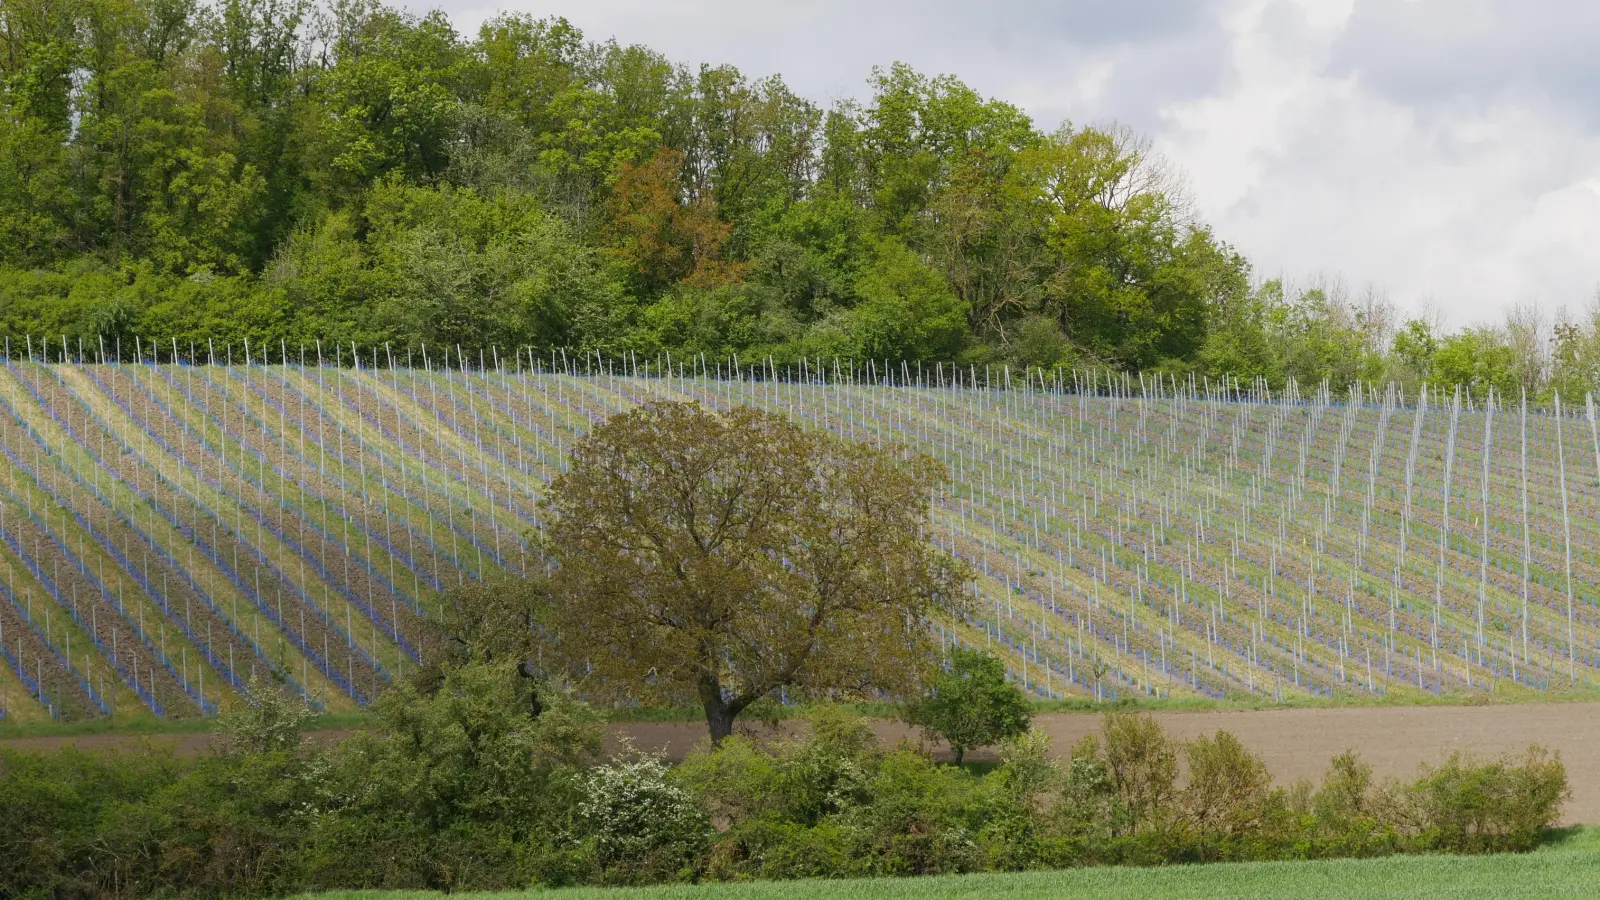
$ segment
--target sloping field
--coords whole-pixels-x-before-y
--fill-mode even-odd
[[[930,537],[970,561],[978,573],[970,616],[932,624],[948,640],[992,647],[1037,695],[1403,699],[1480,693],[1512,698],[1591,692],[1600,660],[1600,435],[1587,405],[1577,415],[1397,393],[1275,398],[1237,388],[1061,374],[1025,382],[969,370],[840,377],[838,370],[774,373],[761,367],[702,377],[559,373],[522,361],[442,369],[378,366],[8,363],[0,376],[0,660],[0,698],[9,719],[207,715],[258,671],[271,669],[328,711],[363,705],[417,661],[416,632],[441,586],[531,564],[540,493],[590,424],[647,399],[668,398],[766,407],[859,440],[893,441],[944,460],[953,478],[937,499]]]

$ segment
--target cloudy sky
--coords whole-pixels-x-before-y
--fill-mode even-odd
[[[1600,285],[1600,51],[1600,4],[1581,0],[807,0],[439,0],[464,34],[501,9],[564,16],[592,37],[647,44],[680,62],[732,63],[752,77],[778,73],[797,91],[820,102],[862,95],[871,66],[899,60],[925,72],[956,74],[982,93],[1021,105],[1041,124],[1124,122],[1144,132],[1185,172],[1199,214],[1255,262],[1257,275],[1303,281],[1322,275],[1382,290],[1404,310],[1429,306],[1452,326],[1496,319],[1513,303],[1534,302],[1547,311],[1584,308]]]

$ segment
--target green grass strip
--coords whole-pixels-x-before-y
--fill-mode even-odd
[[[928,900],[945,897],[963,900],[1217,900],[1443,900],[1543,898],[1591,898],[1600,895],[1600,828],[1577,828],[1559,832],[1549,844],[1531,853],[1475,857],[1417,856],[1361,860],[1219,864],[1149,868],[1094,868],[1044,872],[825,881],[761,882],[633,888],[580,888],[555,891],[455,894],[461,900],[550,896],[566,900],[795,900],[818,897],[848,900]],[[303,897],[326,900],[420,900],[443,895],[426,892],[334,892]]]

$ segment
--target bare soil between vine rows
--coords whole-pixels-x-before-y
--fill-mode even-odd
[[[1368,707],[1239,711],[1166,711],[1150,713],[1174,739],[1186,740],[1221,729],[1234,733],[1250,749],[1262,757],[1279,783],[1320,778],[1332,757],[1350,748],[1370,762],[1379,777],[1414,777],[1423,764],[1440,762],[1453,750],[1487,757],[1537,744],[1560,754],[1567,767],[1572,796],[1564,809],[1564,823],[1600,825],[1600,702],[1471,706]],[[170,746],[182,754],[200,753],[216,742],[210,734],[134,734],[102,733],[2,739],[0,746],[42,751],[70,746],[86,750],[124,750],[148,744]],[[609,741],[614,749],[626,738],[639,749],[678,758],[706,737],[702,722],[642,722],[614,724]],[[1098,713],[1048,713],[1035,716],[1035,727],[1048,732],[1057,751],[1064,754],[1073,743],[1101,727]],[[892,720],[874,720],[873,726],[884,742],[916,741],[919,734]],[[768,738],[797,733],[805,726],[787,720],[777,725],[746,726],[756,737]],[[312,732],[312,741],[331,742],[351,733],[343,729]],[[977,752],[971,759],[993,758]]]

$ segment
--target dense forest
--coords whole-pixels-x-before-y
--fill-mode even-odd
[[[1045,130],[1017,106],[981,96],[953,76],[930,77],[899,64],[872,71],[861,99],[824,107],[792,92],[777,75],[753,80],[730,66],[678,64],[647,48],[590,39],[563,20],[501,15],[467,37],[437,11],[420,17],[367,0],[0,0],[0,332],[13,339],[201,344],[513,347],[791,361],[804,357],[1117,367],[1307,381],[1400,380],[1582,395],[1600,370],[1594,313],[1576,321],[1523,306],[1503,323],[1446,334],[1423,318],[1403,322],[1378,292],[1353,293],[1327,277],[1297,287],[1255,276],[1247,260],[1195,216],[1177,171],[1128,128],[1071,124]]]

